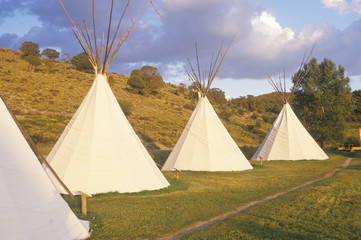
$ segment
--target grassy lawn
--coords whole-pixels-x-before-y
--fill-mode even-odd
[[[79,202],[75,203],[67,198],[74,211],[82,218],[91,220],[93,233],[91,239],[155,239],[178,231],[200,221],[204,221],[213,217],[235,209],[240,206],[255,200],[260,200],[266,197],[304,183],[310,180],[321,178],[327,173],[341,166],[346,157],[338,154],[329,153],[330,159],[325,161],[278,161],[266,162],[261,168],[258,162],[251,162],[255,169],[239,172],[181,172],[180,180],[175,180],[169,172],[164,172],[171,183],[170,187],[164,190],[129,194],[110,193],[95,195],[88,199],[88,215],[82,217],[79,213]],[[335,187],[341,188],[330,192],[334,187],[325,184],[337,182],[333,179],[318,184],[320,189],[309,191],[314,195],[297,198],[301,191],[297,191],[278,200],[257,207],[258,211],[252,209],[239,216],[198,233],[194,233],[190,238],[195,239],[203,238],[208,239],[215,237],[221,239],[239,239],[239,236],[246,236],[250,239],[276,236],[277,232],[282,235],[291,232],[289,236],[311,236],[318,228],[328,223],[314,215],[316,223],[311,225],[313,211],[327,211],[318,208],[314,202],[310,207],[308,201],[312,201],[312,196],[321,204],[336,204],[338,191],[346,191],[345,186],[358,183],[352,177],[346,178],[340,178],[352,174],[360,176],[360,160],[355,160],[351,169],[336,178],[344,180]],[[347,196],[348,205],[356,207],[360,200],[360,195],[358,190],[358,199]],[[265,226],[264,233],[255,234]],[[297,222],[303,213],[305,217],[301,221]],[[273,235],[268,236],[266,232],[273,231]],[[302,197],[309,188],[302,190]],[[293,208],[300,210],[294,211],[286,211]],[[316,192],[324,190],[321,195]],[[268,209],[270,214],[263,213]],[[351,220],[345,214],[346,220]],[[254,232],[247,235],[252,229]],[[335,215],[335,220],[340,216]],[[360,190],[360,178],[358,184]],[[239,226],[245,226],[243,230]],[[296,199],[291,201],[292,196]],[[300,230],[296,231],[292,228]]]
[[[294,192],[246,211],[222,222],[217,223],[207,228],[184,237],[181,239],[311,239],[361,239],[361,158],[353,160],[351,166],[332,178],[317,183],[309,187]]]

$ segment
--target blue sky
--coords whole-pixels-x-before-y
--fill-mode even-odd
[[[320,62],[325,58],[329,58],[337,64],[344,66],[348,75],[351,79],[352,90],[361,89],[361,18],[361,0],[207,0],[153,0],[162,17],[161,19],[152,8],[148,9],[131,33],[131,37],[137,48],[128,40],[123,45],[109,71],[127,74],[145,64],[154,65],[159,69],[165,81],[175,83],[186,82],[187,78],[183,69],[187,59],[194,60],[194,40],[198,41],[201,63],[208,64],[211,54],[217,51],[223,39],[226,43],[237,33],[233,46],[213,87],[221,88],[229,96],[235,97],[249,95],[258,95],[274,91],[266,80],[266,72],[275,77],[285,66],[288,81],[290,86],[290,77],[298,68],[305,50],[311,48],[317,42],[313,55]],[[71,32],[65,15],[57,0],[0,0],[0,47],[18,49],[23,41],[38,42],[41,48],[54,48],[64,53],[68,53],[72,56],[82,51]],[[90,22],[91,0],[62,0],[72,17],[84,18]],[[104,3],[98,6],[97,25],[105,31],[107,11],[108,0],[96,1]],[[135,16],[141,7],[147,4],[147,0],[132,0],[132,11]],[[124,26],[130,25],[126,18]]]

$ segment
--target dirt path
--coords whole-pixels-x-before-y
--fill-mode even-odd
[[[163,237],[158,240],[174,240],[182,237],[188,234],[207,227],[215,223],[229,218],[244,211],[260,204],[264,203],[282,196],[304,187],[306,187],[310,185],[329,178],[334,176],[341,171],[349,166],[353,158],[347,158],[341,168],[339,168],[329,173],[324,177],[319,179],[307,182],[302,185],[293,188],[284,192],[278,193],[259,201],[250,202],[249,204],[241,206],[235,210],[231,212],[212,218],[207,221],[203,222],[199,222],[187,228],[173,234]]]

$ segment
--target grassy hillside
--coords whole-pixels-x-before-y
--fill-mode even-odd
[[[8,105],[44,154],[48,154],[51,149],[89,90],[94,78],[94,74],[77,71],[71,66],[58,61],[50,71],[43,65],[30,72],[30,66],[25,60],[20,58],[20,53],[17,51],[0,48],[0,93]],[[149,151],[168,150],[173,147],[183,130],[191,114],[196,102],[187,98],[189,90],[169,83],[155,95],[146,97],[132,92],[126,82],[129,76],[113,73],[108,73],[112,90],[119,101],[126,104],[131,105],[131,113],[128,118],[134,129]],[[265,136],[271,125],[271,121],[264,120],[261,114],[256,114],[252,112],[238,113],[237,107],[231,106],[231,116],[222,120],[228,130],[239,146],[258,146]],[[225,106],[214,105],[215,110],[220,114]],[[262,123],[255,127],[257,120]]]

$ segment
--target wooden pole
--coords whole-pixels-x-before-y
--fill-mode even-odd
[[[57,180],[70,196],[74,199],[74,195],[72,193],[67,187],[65,184],[60,178],[55,171],[46,160],[44,156],[43,156],[30,136],[25,130],[7,105],[1,95],[0,96],[0,97],[7,109],[11,116],[30,146],[36,156],[41,162],[45,164]]]
[[[179,171],[180,170],[176,169],[176,177],[178,181],[179,179]]]
[[[260,157],[260,165],[262,168],[262,163],[263,157],[260,156],[259,159]]]
[[[361,148],[361,126],[359,126],[358,129],[358,139],[359,137],[358,141],[359,139],[359,145]]]
[[[86,194],[82,192],[81,193],[81,210],[82,214],[87,215],[87,194]]]

